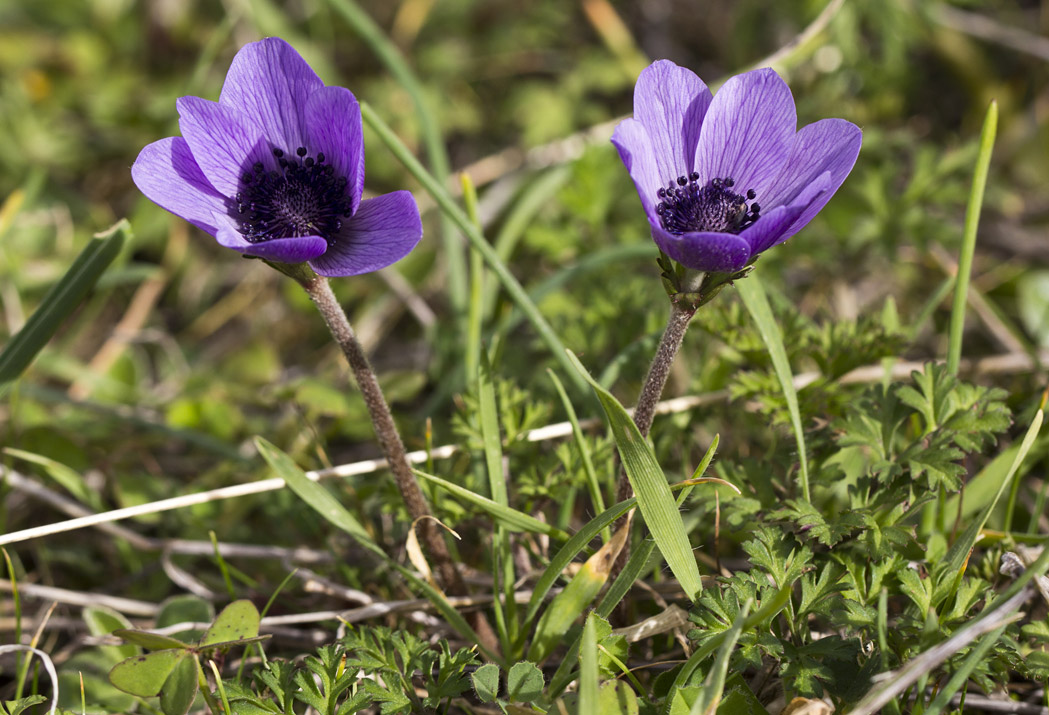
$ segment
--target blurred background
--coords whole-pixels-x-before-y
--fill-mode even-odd
[[[457,193],[462,170],[478,185],[485,233],[568,347],[627,404],[633,403],[665,320],[667,303],[643,213],[632,184],[608,140],[616,119],[630,114],[636,74],[652,59],[671,58],[715,86],[732,74],[771,63],[792,86],[801,125],[829,116],[847,118],[865,131],[857,167],[827,208],[798,237],[762,257],[757,267],[784,327],[794,370],[838,375],[886,356],[917,360],[943,357],[949,297],[981,122],[991,98],[999,100],[1001,118],[977,250],[966,357],[1005,360],[973,378],[1007,387],[1016,398],[1041,389],[1040,350],[1049,344],[1049,5],[1031,0],[784,0],[548,0],[291,0],[49,0],[0,0],[0,345],[16,331],[94,233],[127,216],[135,238],[0,407],[0,458],[6,466],[97,511],[265,477],[248,440],[260,433],[312,469],[378,455],[362,403],[321,323],[296,285],[147,202],[131,183],[129,168],[143,145],[178,132],[175,99],[186,94],[216,99],[231,58],[244,43],[275,34],[292,43],[328,83],[346,86],[378,112],[426,164]],[[431,200],[366,129],[367,192],[413,188],[423,211],[427,235],[414,254],[382,273],[333,282],[374,361],[410,448],[478,440],[463,359],[464,242],[443,226]],[[689,471],[717,431],[730,460],[774,458],[791,450],[783,412],[760,344],[730,289],[697,317],[667,395],[729,391],[734,398],[665,420],[654,436],[673,468]],[[518,498],[538,511],[579,488],[580,467],[564,445],[535,446],[519,439],[526,429],[566,418],[545,369],[557,364],[490,275],[485,275],[484,341],[494,351],[502,417]],[[151,555],[98,532],[85,530],[17,544],[11,554],[21,580],[158,600],[180,590]],[[206,539],[209,528],[223,541],[324,545],[333,536],[292,496],[276,493],[144,517],[126,526],[159,538]],[[393,538],[404,533],[387,480],[368,476],[336,486]],[[0,532],[66,518],[55,506],[9,485],[0,487]],[[284,576],[280,563],[245,562],[237,584],[263,594]],[[222,579],[207,557],[179,557],[211,589]],[[292,588],[281,608],[306,609],[319,597]],[[472,468],[463,456],[439,468],[468,483]],[[363,578],[352,559],[336,567],[344,584]],[[418,97],[395,75],[400,66],[415,76]],[[818,394],[806,406],[809,424],[819,424]],[[596,414],[587,398],[573,395],[582,417]],[[471,516],[448,501],[449,521]],[[607,441],[594,437],[601,459],[611,459]]]

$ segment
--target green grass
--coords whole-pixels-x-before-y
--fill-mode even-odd
[[[966,712],[996,688],[1028,697],[1049,678],[1049,633],[1035,617],[981,628],[981,620],[1045,567],[1021,546],[1044,541],[1046,437],[1039,438],[1049,315],[1044,243],[1047,127],[1037,121],[1045,64],[1018,45],[965,34],[974,13],[1000,29],[1037,35],[1044,19],[1027,3],[836,3],[800,45],[788,43],[827,9],[826,2],[671,4],[659,18],[637,3],[358,1],[171,4],[58,0],[0,7],[0,387],[0,475],[0,514],[10,598],[0,598],[0,640],[32,644],[56,657],[63,707],[87,712],[124,712],[135,703],[105,680],[118,646],[82,643],[109,622],[172,626],[183,612],[204,619],[244,597],[279,618],[272,639],[248,651],[269,663],[263,694],[236,652],[227,658],[215,708],[341,706],[351,699],[460,713],[484,700],[571,712],[645,702],[656,712],[706,712],[828,694],[839,711],[877,701],[886,713],[950,712],[953,694],[965,693]],[[380,456],[361,396],[302,292],[258,261],[244,260],[140,196],[128,170],[143,145],[178,132],[175,99],[188,93],[216,100],[229,62],[242,43],[276,33],[295,45],[327,83],[349,87],[363,104],[369,194],[412,189],[423,213],[424,242],[388,272],[332,281],[333,289],[370,354],[408,450],[449,446],[414,466],[473,590],[463,602],[418,575],[404,554],[411,523],[386,472],[363,464]],[[711,85],[775,55],[797,103],[799,124],[840,116],[863,128],[864,146],[855,169],[833,199],[799,235],[762,255],[753,272],[697,312],[663,396],[695,398],[658,417],[644,442],[621,410],[635,403],[667,314],[656,251],[633,184],[609,140],[612,120],[629,113],[639,56],[668,57],[696,71]],[[140,513],[117,524],[20,538],[20,530],[278,476],[291,488]],[[0,700],[50,693],[49,679],[27,655],[0,658]],[[588,561],[612,538],[614,519],[636,505],[629,560],[613,571]],[[669,629],[628,644],[619,632],[652,617],[676,624],[689,649]],[[620,457],[638,484],[639,502],[614,504]],[[697,465],[726,484],[676,490]],[[870,678],[887,670],[916,677],[898,694]],[[963,649],[934,663],[935,646],[971,634]],[[497,638],[485,645],[472,609],[484,611]],[[542,671],[513,664],[530,651],[545,656]],[[129,599],[84,607],[71,593]],[[1027,563],[1022,576],[1000,576],[1002,559]],[[66,590],[49,621],[41,615],[54,596],[44,585]],[[470,680],[483,658],[500,668]],[[340,616],[353,625],[345,639],[335,642]]]

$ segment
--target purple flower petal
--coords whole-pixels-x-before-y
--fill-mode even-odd
[[[780,172],[788,156],[796,129],[796,110],[789,88],[773,70],[764,68],[730,78],[716,94],[703,123],[696,155],[696,167],[702,183],[718,178],[734,178],[738,191],[752,189],[758,192],[758,201],[766,205],[764,190]]]
[[[219,244],[244,254],[284,263],[301,263],[322,255],[329,246],[325,238],[317,236],[296,237],[271,239],[256,243],[248,242],[242,235],[233,219],[226,215],[214,214],[213,221],[219,226],[215,236]]]
[[[634,98],[634,119],[640,122],[648,133],[658,172],[660,185],[665,185],[683,175],[688,175],[693,171],[694,159],[704,117],[713,97],[703,81],[691,71],[665,59],[654,63],[641,72],[635,87]]]
[[[785,240],[790,236],[786,233],[790,227],[805,209],[805,205],[798,206],[779,206],[765,213],[752,225],[739,234],[749,245],[752,255],[756,255]]]
[[[233,108],[196,97],[181,97],[176,104],[180,117],[179,125],[182,133],[192,152],[194,159],[212,186],[226,197],[235,197],[241,185],[241,176],[259,162],[268,170],[276,167],[269,144],[255,125]]]
[[[309,96],[324,85],[314,71],[290,45],[280,38],[267,38],[260,41],[246,45],[236,55],[227,74],[221,93],[219,102],[224,105],[234,107],[253,119],[269,141],[286,152],[294,152],[299,146],[305,146],[309,136],[303,113]]]
[[[857,159],[862,141],[862,132],[858,127],[844,120],[834,118],[821,120],[802,128],[796,135],[785,169],[766,191],[763,200],[771,205],[797,202],[800,195],[824,174],[829,175],[824,186],[824,193],[812,202],[789,229],[792,235],[805,226],[828,202],[851,171]]]
[[[747,263],[751,255],[750,247],[745,239],[735,234],[719,232],[700,232],[686,233],[679,236],[670,233],[653,223],[653,238],[661,250],[674,260],[691,269],[702,271],[733,272],[743,268]]]
[[[345,88],[332,86],[319,89],[310,95],[305,108],[305,117],[307,124],[307,142],[314,156],[319,152],[325,153],[325,163],[333,166],[338,175],[347,178],[354,213],[359,205],[364,183],[364,149],[360,107],[352,93]]]
[[[183,218],[213,236],[218,230],[212,214],[226,212],[226,199],[211,186],[195,161],[187,142],[182,137],[169,137],[147,145],[139,154],[131,170],[133,181],[146,197],[162,208]]]
[[[650,216],[654,215],[654,205],[656,193],[663,183],[658,171],[648,133],[637,119],[626,119],[617,125],[611,141],[616,148],[634,183],[646,211]]]
[[[345,222],[334,243],[323,255],[310,261],[313,270],[323,276],[351,276],[378,270],[400,260],[412,250],[422,237],[422,225],[417,206],[410,192],[398,191],[362,201],[356,214]]]

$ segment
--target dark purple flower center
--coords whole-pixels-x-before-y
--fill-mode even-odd
[[[274,149],[273,154],[277,158],[280,170],[267,171],[261,162],[257,163],[241,176],[241,190],[236,194],[236,215],[242,234],[248,242],[257,243],[278,238],[321,236],[333,243],[344,219],[352,216],[352,200],[347,192],[348,180],[336,174],[334,167],[325,163],[324,154],[319,152],[313,158],[305,147],[298,147],[296,157],[288,158],[281,149]]]
[[[738,233],[758,220],[760,211],[759,203],[747,203],[757,197],[752,189],[741,195],[732,191],[736,181],[729,177],[721,179],[715,178],[705,185],[698,184],[699,174],[694,172],[689,177],[681,176],[667,187],[658,189],[659,202],[656,206],[656,212],[664,229],[677,236],[689,232],[719,232]]]

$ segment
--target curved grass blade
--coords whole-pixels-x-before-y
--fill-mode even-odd
[[[997,128],[998,108],[996,101],[992,101],[986,113],[981,134],[979,150],[966,215],[949,329],[947,363],[948,371],[952,374],[957,374],[961,355],[964,323],[970,278],[976,241],[976,237],[990,161]]]
[[[64,321],[81,303],[83,299],[117,255],[125,242],[131,235],[130,223],[122,219],[110,229],[93,237],[63,277],[48,291],[40,305],[19,332],[10,339],[0,354],[0,399],[4,396],[13,382],[17,380],[59,328]]]
[[[442,593],[391,558],[381,546],[374,542],[358,520],[325,489],[319,484],[309,479],[288,455],[261,437],[256,437],[254,441],[259,452],[279,476],[284,479],[293,492],[327,520],[352,536],[357,543],[399,572],[412,586],[426,597],[442,615],[450,626],[470,642],[474,643],[486,658],[500,664],[502,659],[483,645],[479,637],[462,616],[447,600]]]
[[[449,194],[441,182],[429,173],[390,128],[367,103],[361,102],[362,119],[395,156],[434,199],[440,208],[455,224],[479,253],[502,284],[516,305],[522,310],[553,354],[572,375],[571,364],[565,356],[565,348],[556,334],[521,285],[498,256],[483,235]],[[572,378],[580,392],[585,392],[585,383],[577,376]]]
[[[966,567],[970,553],[978,540],[980,533],[1001,497],[1029,452],[1037,437],[1043,421],[1043,410],[1039,408],[1018,450],[1008,471],[1002,480],[993,499],[985,507],[978,517],[971,521],[965,531],[949,549],[944,559],[946,572],[954,572],[956,575],[953,581],[948,596],[956,591]]]
[[[505,262],[509,261],[518,242],[538,212],[547,205],[552,198],[571,177],[572,169],[567,166],[560,166],[542,173],[523,190],[510,208],[500,229],[493,239],[493,246],[500,259]],[[491,282],[484,290],[482,304],[484,317],[490,316],[496,301],[498,287]]]
[[[809,485],[807,455],[797,396],[793,381],[793,374],[786,353],[781,332],[773,316],[763,287],[759,280],[752,278],[748,280],[742,280],[735,283],[738,293],[755,322],[768,351],[776,374],[784,393],[787,404],[799,454],[799,476],[803,498],[807,501],[811,501]]]
[[[573,436],[583,464],[587,487],[595,511],[600,514],[606,509],[598,480],[589,449],[587,445],[573,405],[564,388],[563,384],[553,370],[547,369],[548,373],[555,385],[572,427]],[[609,530],[603,529],[602,534],[603,541],[608,542],[611,537]]]
[[[368,14],[353,0],[329,0],[329,4],[344,18],[387,68],[398,84],[408,95],[415,109],[422,140],[432,173],[442,183],[450,174],[450,163],[437,120],[425,98],[424,89],[400,51]],[[447,259],[449,296],[453,314],[461,321],[466,318],[468,290],[466,279],[466,266],[463,248],[452,225],[453,219],[446,215],[442,217],[443,256]],[[461,328],[466,331],[466,324],[462,323]]]
[[[565,588],[550,603],[539,622],[534,639],[527,655],[528,660],[538,662],[544,660],[561,640],[575,621],[592,603],[608,579],[609,574],[629,535],[629,519],[626,525],[619,530],[612,539],[587,560]]]
[[[544,534],[560,541],[566,542],[570,540],[570,535],[554,526],[541,521],[530,515],[500,504],[482,495],[434,475],[423,472],[417,469],[412,469],[416,475],[435,484],[483,510],[503,525],[516,531]]]
[[[637,497],[637,504],[643,518],[665,560],[690,600],[695,601],[703,589],[699,570],[681,517],[664,474],[650,447],[625,409],[612,395],[594,380],[573,354],[566,354],[576,369],[592,385],[607,415],[629,480]]]

